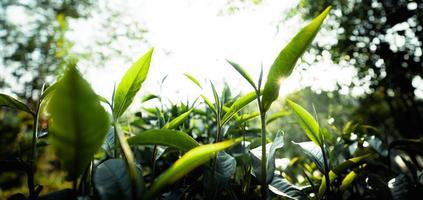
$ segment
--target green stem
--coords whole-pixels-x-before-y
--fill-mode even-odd
[[[321,146],[320,146],[323,156],[324,165],[325,169],[325,173],[324,176],[325,174],[326,184],[326,193],[329,200],[329,196],[331,192],[330,189],[330,183],[329,172],[329,168],[327,162],[327,160],[323,145]]]
[[[33,124],[34,128],[33,127],[32,144],[31,156],[29,160],[30,166],[30,167],[28,171],[28,178],[27,182],[29,191],[29,199],[36,199],[37,195],[35,191],[34,175],[35,171],[35,164],[37,153],[37,149],[36,144],[37,140],[38,128],[39,122],[38,124],[39,118],[39,112],[41,101],[40,99],[37,103],[37,106],[34,118]]]
[[[257,100],[259,108],[261,124],[261,145],[262,149],[261,168],[261,173],[262,177],[261,184],[261,189],[262,199],[267,199],[267,163],[266,144],[267,143],[266,136],[266,126],[265,119],[266,111],[264,111],[264,108],[260,98],[260,91],[256,91]]]
[[[132,199],[134,200],[138,199],[138,187],[137,189],[138,183],[137,178],[137,174],[134,157],[131,149],[124,136],[120,131],[115,128],[115,133],[117,134],[120,146],[122,150],[125,160],[129,174],[131,185]],[[116,122],[114,122],[114,127],[117,127]]]

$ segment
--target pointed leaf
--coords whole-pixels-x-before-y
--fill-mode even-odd
[[[319,125],[312,115],[309,112],[299,105],[287,99],[287,103],[289,107],[293,110],[301,126],[304,130],[308,138],[312,141],[319,146],[322,146],[323,144],[322,136],[320,134],[320,130]]]
[[[298,59],[299,59],[306,50],[313,40],[319,30],[322,23],[330,11],[331,7],[329,6],[318,16],[313,20],[306,26],[299,31],[296,35],[279,54],[272,65],[269,71],[263,93],[263,101],[264,109],[268,110],[273,102],[279,97],[280,83],[281,79],[288,77],[292,72]]]
[[[122,78],[115,92],[113,102],[113,115],[115,119],[119,118],[122,115],[132,102],[137,93],[141,87],[147,76],[148,71],[150,66],[153,49],[151,49],[139,59],[130,67]]]
[[[180,131],[166,130],[153,129],[140,133],[128,139],[128,143],[131,145],[160,145],[172,147],[176,148],[182,151],[187,151],[200,145],[192,138],[192,137],[185,133]]]
[[[257,90],[257,86],[255,84],[253,80],[246,70],[245,70],[239,65],[238,64],[228,60],[226,60],[231,66],[241,74],[244,78],[245,79],[246,79],[255,90]]]
[[[7,107],[18,110],[27,112],[34,115],[33,111],[25,104],[18,100],[12,97],[5,94],[0,94],[0,107],[4,106]]]
[[[51,97],[47,106],[47,110],[50,115],[49,129],[50,141],[56,152],[69,174],[71,178],[76,179],[89,164],[93,156],[100,146],[110,126],[109,116],[99,102],[97,96],[74,66],[70,66],[65,73],[62,79],[56,83],[56,89],[52,92]]]
[[[185,73],[183,74],[189,79],[200,88],[202,89],[202,87],[199,81],[193,76],[189,74]]]
[[[158,192],[165,187],[174,183],[181,178],[199,166],[205,163],[214,157],[216,153],[220,151],[230,147],[237,143],[241,142],[241,138],[233,140],[229,140],[217,143],[211,144],[202,145],[190,150],[186,153],[179,159],[168,169],[155,180],[153,184],[150,188],[146,195],[146,199],[149,199]]]
[[[163,129],[173,129],[177,127],[187,119],[192,111],[194,110],[192,109],[191,109],[186,112],[180,115],[163,126]]]
[[[345,191],[351,184],[357,176],[357,174],[353,171],[350,172],[346,175],[342,181],[340,188],[341,191]]]
[[[290,114],[290,112],[283,110],[272,114],[266,121],[266,124],[269,124],[275,120],[286,116]]]
[[[217,111],[215,107],[207,97],[203,95],[200,96],[202,97],[204,101],[207,105],[214,113],[216,115],[217,115]]]
[[[251,92],[239,98],[231,105],[229,109],[225,114],[222,119],[221,124],[222,126],[228,122],[234,115],[235,114],[247,105],[256,99],[256,94],[255,92]]]
[[[153,99],[160,98],[159,96],[153,94],[149,94],[145,96],[144,96],[141,101],[143,103],[144,103]]]

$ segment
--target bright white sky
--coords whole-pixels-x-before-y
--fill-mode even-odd
[[[107,61],[103,68],[94,67],[97,63],[86,59],[79,63],[80,67],[86,72],[85,76],[90,82],[96,91],[107,98],[111,97],[114,83],[118,82],[131,63],[123,57],[128,56],[134,61],[151,47],[155,48],[148,78],[143,86],[141,94],[152,92],[158,93],[159,83],[164,76],[169,75],[163,86],[161,95],[174,102],[183,101],[198,97],[202,92],[211,97],[209,80],[216,84],[219,91],[223,88],[223,81],[227,81],[234,93],[251,91],[249,86],[224,59],[229,59],[240,64],[257,80],[261,64],[266,72],[280,51],[300,28],[306,24],[299,15],[283,21],[289,10],[298,5],[298,0],[266,0],[257,6],[251,3],[229,3],[224,0],[187,0],[183,1],[161,0],[123,0],[121,1],[108,1],[99,7],[108,6],[120,14],[119,20],[140,23],[148,32],[143,35],[148,44],[131,40],[120,40],[112,45],[121,49],[123,56],[116,56]],[[310,86],[317,90],[334,90],[336,83],[348,84],[352,81],[356,73],[354,68],[346,66],[342,68],[335,66],[330,60],[329,53],[324,53],[322,61],[307,67],[306,71],[296,70],[290,78],[282,83],[281,95],[285,95],[306,86]],[[73,51],[82,52],[89,47],[94,51],[107,51],[107,47],[96,47],[95,42],[99,38],[107,38],[106,30],[98,24],[107,23],[104,12],[100,10],[86,20],[70,22],[71,31],[68,36],[75,44]],[[322,44],[334,43],[335,33],[322,29],[315,40]],[[184,77],[182,73],[189,73],[201,81],[206,89],[202,91]],[[306,53],[302,58],[307,61],[313,59],[314,54]],[[234,6],[240,9],[233,13],[228,12],[228,6]],[[363,93],[365,89],[357,89],[351,93],[356,95]],[[115,31],[121,32],[129,26],[123,25]]]

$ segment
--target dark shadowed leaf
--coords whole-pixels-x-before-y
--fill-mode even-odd
[[[269,190],[273,193],[279,196],[281,196],[290,199],[296,199],[300,200],[304,199],[308,199],[307,196],[301,189],[294,185],[290,183],[285,179],[279,175],[275,174],[274,173],[273,179],[269,185]]]
[[[300,146],[303,151],[316,165],[320,171],[320,172],[324,173],[325,172],[324,167],[324,161],[322,152],[319,146],[312,142],[302,142],[298,143],[292,142],[297,145]]]
[[[98,165],[95,171],[94,180],[95,186],[102,200],[111,200],[115,199],[128,200],[132,199],[131,186],[131,182],[127,170],[126,165],[124,160],[120,159],[110,159]],[[138,179],[138,188],[141,188],[137,191],[144,191],[144,186],[141,169],[140,167],[137,167]]]
[[[33,111],[25,104],[14,98],[10,96],[4,94],[0,94],[0,107],[2,106],[7,107],[18,110],[27,112],[34,115]]]
[[[147,53],[140,58],[127,70],[125,74],[122,78],[115,92],[113,102],[113,115],[115,119],[119,118],[126,110],[132,102],[137,93],[141,87],[147,76],[151,61],[151,58],[153,53],[153,49],[150,49]]]
[[[50,113],[49,132],[49,139],[63,165],[68,172],[70,177],[74,179],[78,177],[89,164],[93,156],[101,145],[106,134],[110,126],[109,116],[99,102],[97,96],[90,87],[88,83],[84,80],[78,71],[75,66],[69,66],[61,80],[56,83],[56,89],[54,90],[47,106],[48,113]]]
[[[59,199],[64,200],[74,200],[76,198],[76,194],[75,194],[74,190],[70,189],[62,189],[64,190],[55,191],[39,197],[39,200],[55,200]]]
[[[234,175],[236,167],[236,160],[232,156],[227,153],[223,151],[220,151],[218,154],[216,164],[216,171],[221,178],[225,179],[227,182],[230,178],[230,177]]]
[[[279,54],[273,63],[269,71],[263,93],[263,101],[264,109],[267,110],[269,109],[273,101],[277,99],[279,95],[280,85],[280,81],[284,78],[288,77],[292,72],[298,59],[299,59],[306,50],[313,40],[319,30],[322,23],[330,11],[331,7],[329,6],[318,16],[314,19],[306,26],[299,31],[296,35]]]
[[[270,143],[266,144],[267,159],[266,166],[267,170],[267,174],[266,179],[267,183],[270,183],[272,180],[275,168],[275,155],[276,151],[284,146],[283,135],[284,134],[277,134],[277,135],[272,143]],[[261,165],[261,159],[262,151],[261,146],[257,147],[257,148],[250,150],[251,159],[253,167],[254,176],[259,180],[262,180]]]

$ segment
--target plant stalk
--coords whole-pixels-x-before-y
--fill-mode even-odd
[[[324,173],[326,181],[326,192],[328,198],[331,192],[330,189],[330,185],[329,168],[327,162],[326,154],[324,150],[323,144],[322,146],[320,146],[323,156],[324,165],[325,169],[325,173]],[[330,199],[329,197],[328,199]]]
[[[34,179],[35,167],[35,162],[37,154],[37,149],[36,144],[37,140],[38,128],[39,122],[38,124],[39,118],[39,112],[41,101],[42,100],[38,100],[36,110],[34,117],[33,126],[32,144],[31,157],[29,161],[30,165],[27,174],[28,172],[28,178],[27,182],[29,191],[29,199],[36,199],[37,195],[35,191],[35,183]]]
[[[264,108],[260,98],[260,91],[256,91],[257,100],[259,108],[261,124],[261,145],[262,149],[261,168],[262,179],[261,182],[261,189],[262,199],[267,199],[267,163],[266,144],[266,128],[265,117],[266,113],[264,110]]]
[[[129,145],[126,140],[126,139],[122,133],[115,128],[118,137],[119,143],[123,153],[129,174],[131,184],[131,188],[132,198],[134,200],[138,199],[138,190],[137,171],[136,169],[134,157]],[[113,127],[117,127],[116,122],[116,120],[113,125],[115,126]]]

